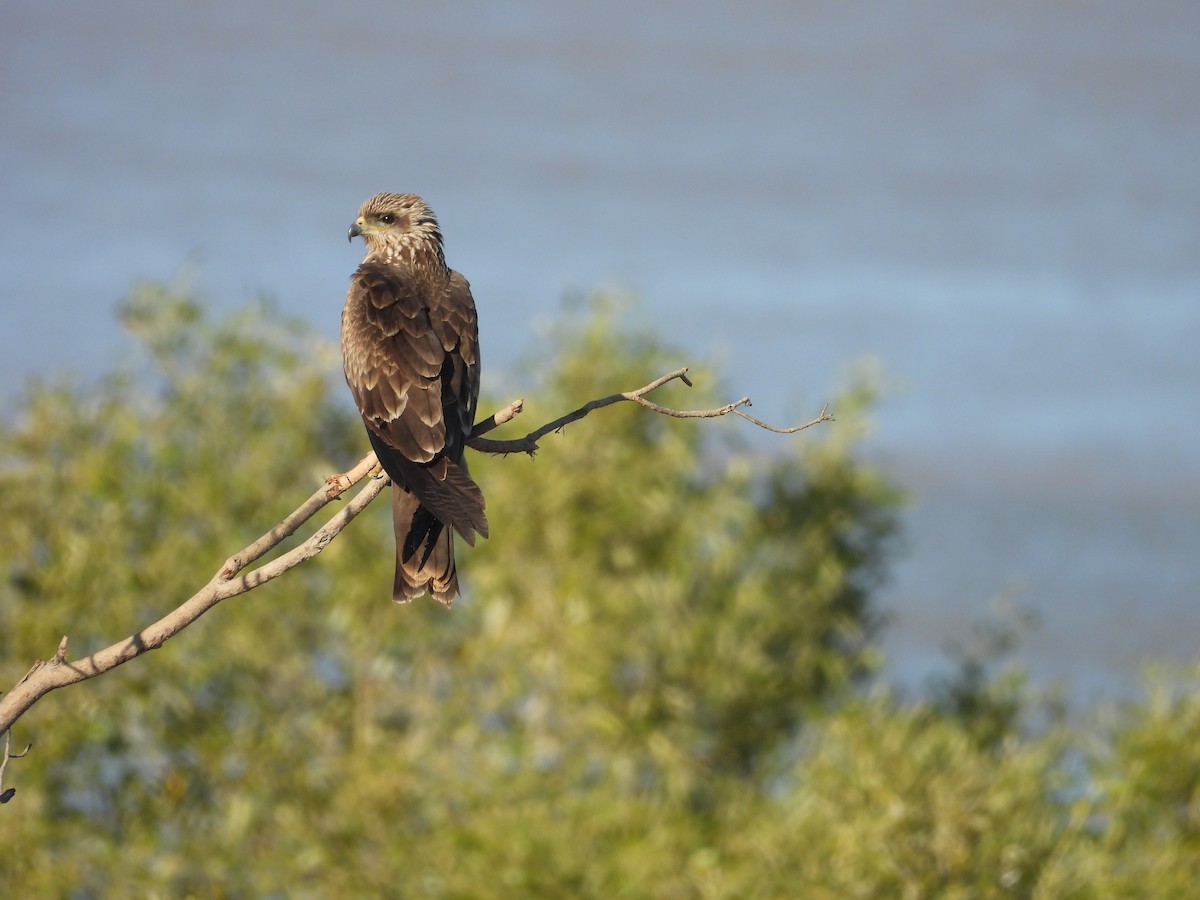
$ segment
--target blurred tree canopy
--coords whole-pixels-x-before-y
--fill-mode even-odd
[[[898,491],[856,451],[873,390],[859,382],[834,401],[838,424],[781,441],[781,456],[752,451],[728,423],[675,421],[621,404],[545,440],[537,459],[474,456],[470,464],[488,499],[493,538],[459,555],[466,593],[450,613],[431,601],[400,607],[389,602],[392,556],[386,504],[377,504],[315,560],[206,616],[161,649],[96,680],[47,697],[18,723],[16,745],[35,744],[5,775],[19,793],[0,813],[0,879],[15,896],[860,897],[1189,895],[1200,870],[1200,699],[1162,686],[1090,744],[1058,724],[1034,737],[1019,733],[1021,688],[972,676],[946,703],[902,702],[871,682],[878,611],[872,601],[897,523]],[[344,392],[335,349],[261,302],[214,322],[194,300],[166,284],[143,283],[119,308],[136,345],[112,374],[88,386],[65,380],[30,386],[0,420],[0,682],[10,684],[68,633],[76,657],[112,642],[172,608],[210,577],[227,555],[263,531],[368,446]],[[528,362],[526,421],[541,423],[591,398],[638,386],[680,362],[654,337],[619,327],[614,306],[598,301],[569,316]],[[712,390],[669,388],[665,402],[694,407],[713,399]]]

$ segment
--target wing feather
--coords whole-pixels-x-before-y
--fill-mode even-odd
[[[342,323],[342,341],[346,378],[383,467],[398,485],[412,491],[439,520],[458,531],[473,545],[475,533],[488,534],[482,494],[466,472],[464,452],[473,425],[479,389],[478,329],[475,308],[467,280],[455,272],[434,288],[397,266],[373,262],[362,264],[352,278]]]

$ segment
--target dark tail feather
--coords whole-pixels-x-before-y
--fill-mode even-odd
[[[440,521],[461,534],[470,546],[474,546],[477,534],[487,538],[488,526],[485,511],[486,504],[480,489],[470,477],[464,460],[456,464],[443,456],[427,464],[415,463],[405,459],[381,440],[369,427],[368,434],[378,459],[392,480],[420,498],[422,504]]]
[[[393,600],[397,602],[407,602],[431,592],[437,600],[449,606],[458,592],[458,583],[454,558],[453,532],[444,525],[408,491],[393,485],[392,492],[393,515],[397,553]]]
[[[443,457],[428,466],[403,462],[400,466],[404,484],[438,520],[459,533],[471,547],[475,545],[476,535],[488,537],[488,525],[485,513],[485,502],[481,491],[466,471],[465,464],[456,464]]]

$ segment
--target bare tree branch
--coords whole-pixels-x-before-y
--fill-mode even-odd
[[[323,507],[380,467],[374,453],[370,453],[348,472],[334,476],[287,517],[256,540],[227,559],[206,585],[168,614],[134,634],[76,661],[67,661],[68,638],[64,635],[52,659],[37,662],[0,701],[0,734],[5,735],[5,751],[0,767],[0,787],[7,762],[25,754],[9,754],[10,730],[13,724],[41,698],[56,689],[101,675],[161,645],[223,600],[248,592],[320,553],[358,514],[382,492],[389,483],[385,477],[373,478],[316,532],[298,546],[251,571],[243,571],[279,545]],[[686,367],[663,375],[641,388],[594,400],[516,440],[490,440],[481,436],[516,417],[524,406],[520,399],[475,425],[468,445],[482,453],[536,452],[538,439],[601,408],[622,401],[631,401],[657,413],[679,418],[709,418],[734,413],[763,428],[779,433],[792,433],[833,418],[825,407],[815,420],[787,429],[777,429],[745,414],[740,408],[750,405],[749,397],[713,410],[674,410],[651,402],[643,396],[676,378],[691,387]]]
[[[646,399],[645,395],[677,378],[690,388],[693,383],[687,378],[688,367],[683,367],[666,374],[635,390],[610,395],[587,403],[575,410],[531,432],[522,438],[507,440],[483,439],[482,435],[512,418],[521,411],[523,400],[519,399],[491,418],[475,426],[467,445],[480,452],[499,454],[522,452],[532,455],[538,448],[537,440],[551,432],[560,432],[567,425],[583,418],[593,411],[623,401],[631,401],[653,412],[677,418],[714,418],[733,413],[762,428],[777,433],[794,433],[820,423],[834,420],[826,404],[817,418],[791,428],[776,428],[742,412],[740,408],[752,405],[749,397],[744,397],[733,403],[713,409],[697,410],[677,410],[662,406]]]
[[[67,637],[63,637],[55,656],[49,660],[36,662],[30,670],[0,701],[0,733],[4,733],[40,698],[53,690],[100,675],[146,652],[157,648],[224,599],[242,594],[278,576],[318,553],[387,486],[386,479],[373,479],[349,503],[299,546],[258,568],[240,576],[239,572],[279,544],[324,506],[345,491],[341,484],[353,485],[377,464],[373,452],[347,473],[332,478],[291,514],[253,543],[229,558],[207,584],[173,611],[135,634],[77,661],[67,661]]]

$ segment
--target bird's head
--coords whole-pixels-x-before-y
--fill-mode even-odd
[[[366,201],[362,206],[354,223],[349,228],[348,239],[361,236],[366,244],[368,259],[379,258],[395,261],[414,261],[434,253],[443,266],[442,237],[435,215],[420,197],[412,194],[380,193]]]

